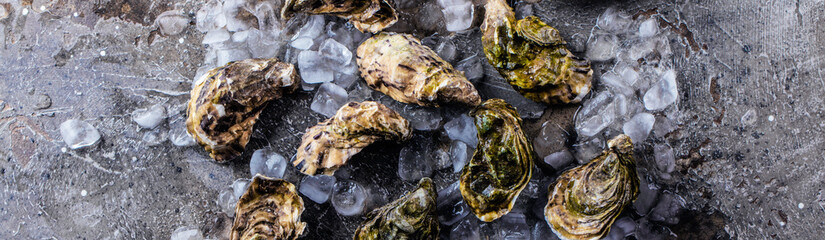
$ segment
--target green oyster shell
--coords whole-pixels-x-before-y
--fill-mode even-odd
[[[235,218],[232,228],[231,235],[231,240],[276,239],[296,239],[302,234],[306,226],[306,222],[300,222],[301,215],[304,210],[304,205],[293,184],[281,179],[269,178],[258,174],[253,179],[246,191],[241,197],[236,205]]]
[[[410,34],[381,33],[364,41],[357,49],[357,62],[362,76],[371,88],[386,94],[399,102],[435,107],[446,104],[456,104],[468,106],[476,106],[481,103],[481,98],[472,83],[468,81],[462,72],[456,70],[428,47],[420,43],[421,42]]]
[[[629,137],[625,135],[619,135],[608,142],[608,149],[587,164],[569,170],[563,173],[549,189],[549,199],[545,211],[545,217],[553,232],[562,239],[600,239],[608,233],[613,222],[625,207],[634,202],[638,194],[639,182],[634,159],[632,143]]]
[[[380,240],[403,239],[437,239],[439,234],[439,224],[436,213],[436,192],[431,179],[425,177],[420,180],[417,189],[407,193],[400,198],[380,208],[374,210],[367,215],[367,218],[356,231],[354,237],[355,240]]]
[[[532,16],[516,21],[513,9],[503,0],[488,0],[486,6],[485,19],[481,27],[483,48],[488,60],[515,89],[527,98],[534,101],[548,104],[573,103],[581,101],[591,88],[592,72],[589,61],[576,57],[564,46],[564,42],[557,30],[542,22],[539,18]]]
[[[532,173],[534,154],[532,145],[525,136],[522,129],[522,120],[514,108],[501,99],[489,99],[472,111],[471,115],[475,118],[475,125],[478,130],[479,143],[473,156],[468,165],[464,167],[460,177],[460,191],[465,201],[470,207],[475,215],[483,221],[490,222],[508,213],[512,208],[519,194],[529,181]]]
[[[391,0],[287,0],[281,10],[281,18],[288,19],[296,12],[311,14],[328,14],[337,16],[348,20],[355,27],[362,32],[367,32],[376,33],[392,25],[398,20],[398,16],[394,8]]]
[[[210,70],[197,81],[191,92],[191,96],[188,104],[186,126],[189,134],[217,161],[224,161],[238,156],[244,149],[249,140],[253,126],[262,110],[270,100],[280,98],[283,94],[293,92],[300,84],[300,79],[294,66],[276,59],[249,59],[229,63],[224,66]]]
[[[304,134],[295,159],[292,164],[306,175],[313,175],[319,172],[326,175],[332,175],[339,167],[343,165],[353,156],[372,143],[378,141],[387,140],[400,142],[408,139],[412,136],[409,122],[396,112],[382,104],[371,101],[351,102],[341,107],[333,117],[310,128]]]

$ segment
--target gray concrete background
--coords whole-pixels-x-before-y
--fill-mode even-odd
[[[21,1],[30,11],[24,16],[0,0],[10,15],[0,21],[0,203],[0,239],[56,238],[117,239],[165,239],[178,226],[197,226],[215,237],[230,223],[215,203],[216,196],[236,178],[249,176],[247,163],[213,164],[199,147],[178,148],[168,143],[150,145],[140,139],[147,133],[132,122],[130,112],[161,102],[170,107],[170,121],[181,117],[192,77],[203,58],[202,34],[190,26],[182,35],[167,37],[159,35],[152,23],[159,12],[178,8],[190,13],[198,10],[201,1],[112,0],[104,1],[57,0],[47,1]],[[583,44],[598,15],[611,5],[632,12],[657,9],[666,20],[678,26],[670,44],[678,54],[681,128],[666,138],[677,153],[677,174],[671,179],[656,181],[685,198],[692,213],[673,229],[683,238],[713,236],[693,233],[720,228],[735,239],[819,239],[825,231],[824,150],[825,109],[823,102],[825,83],[821,72],[825,30],[825,1],[756,1],[752,0],[702,1],[544,1],[536,6],[535,14],[559,29],[572,45]],[[283,154],[291,154],[304,129],[322,118],[309,110],[312,93],[301,93],[288,100],[278,100],[266,110],[249,147],[272,146]],[[71,118],[88,121],[102,133],[102,142],[89,149],[61,151],[64,146],[57,128],[60,123]],[[361,219],[338,217],[328,205],[308,204],[305,219],[315,228],[307,237],[329,236],[348,238],[347,231],[336,231]],[[346,170],[351,173],[361,168],[372,168],[382,161],[394,161],[400,146],[388,145],[368,149]],[[390,189],[408,189],[413,184],[395,181],[394,165],[377,169],[378,177],[360,179],[370,185],[391,185]],[[575,107],[550,108],[541,117],[570,125]],[[526,121],[528,132],[541,124],[542,120]],[[747,111],[755,112],[755,121],[742,121]],[[397,190],[383,194],[393,198],[401,192]],[[300,177],[291,169],[286,178]]]

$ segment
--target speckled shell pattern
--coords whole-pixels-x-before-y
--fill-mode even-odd
[[[281,17],[288,20],[294,13],[298,12],[310,14],[328,14],[337,16],[348,20],[357,29],[362,32],[367,32],[376,33],[394,24],[398,19],[397,13],[393,6],[392,0],[286,0],[281,10]]]
[[[542,22],[536,17],[532,16],[516,21],[513,9],[503,0],[488,0],[486,6],[485,19],[481,27],[483,48],[488,60],[508,82],[516,90],[527,98],[537,102],[549,104],[579,103],[591,90],[592,69],[588,60],[574,56],[565,46],[563,40],[557,30]]]
[[[197,143],[204,147],[211,157],[219,162],[228,160],[240,155],[248,142],[254,125],[260,113],[269,101],[280,97],[284,94],[292,92],[298,87],[301,80],[294,66],[275,59],[248,59],[229,63],[225,66],[212,69],[197,81],[191,92],[191,97],[188,104],[186,125],[189,134],[194,137]]]
[[[419,40],[409,34],[391,33],[381,33],[364,41],[357,49],[357,61],[361,75],[370,87],[387,95],[400,102],[431,107],[438,107],[445,104],[452,104],[470,106],[477,106],[482,101],[475,87],[466,78],[462,72],[456,70],[428,47],[421,44]]]
[[[482,221],[490,222],[510,212],[518,196],[529,181],[532,175],[533,163],[535,156],[532,145],[526,137],[522,129],[522,121],[515,108],[501,99],[490,99],[483,103],[471,112],[477,129],[479,142],[475,152],[468,165],[464,167],[459,179],[460,183],[459,188],[464,200],[470,207],[473,213]]]
[[[374,210],[366,216],[367,218],[356,231],[353,239],[358,240],[379,240],[410,239],[433,240],[438,239],[439,233],[439,224],[436,213],[436,193],[435,188],[431,179],[425,177],[420,180],[417,187],[414,191],[409,192],[400,198],[384,206]]]
[[[259,174],[255,176],[244,194],[240,197],[235,210],[235,217],[231,233],[231,240],[275,239],[284,240],[296,239],[303,233],[307,223],[299,221],[304,210],[304,204],[302,199],[298,194],[294,185],[286,180],[265,177]]]
[[[608,149],[587,164],[569,170],[563,173],[549,189],[548,203],[545,209],[545,218],[554,233],[562,239],[600,239],[608,234],[614,221],[623,210],[637,198],[639,190],[639,181],[633,156],[633,148],[630,138],[625,135],[619,135],[608,142]]]
[[[306,132],[298,149],[296,158],[292,163],[302,172],[311,176],[317,173],[332,175],[339,167],[343,165],[353,156],[369,145],[377,141],[393,141],[400,142],[405,141],[411,137],[412,133],[409,122],[396,112],[382,104],[370,101],[350,102],[341,107],[333,117],[310,128]]]

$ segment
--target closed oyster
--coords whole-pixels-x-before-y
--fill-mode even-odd
[[[460,177],[460,191],[465,201],[470,207],[475,215],[483,221],[490,222],[506,214],[511,210],[516,199],[531,177],[533,165],[534,154],[532,145],[527,139],[522,130],[522,120],[514,108],[501,99],[489,99],[472,111],[471,115],[475,118],[475,125],[478,131],[479,142],[475,152],[468,165],[464,167]]]
[[[382,207],[374,210],[366,216],[367,218],[356,231],[354,237],[355,240],[380,240],[403,239],[438,239],[439,231],[439,224],[436,213],[436,192],[431,179],[425,177],[420,180],[417,189]]]
[[[382,140],[403,141],[411,138],[411,129],[407,120],[402,117],[396,112],[382,104],[371,101],[359,102],[351,102],[340,108],[333,117],[308,129],[302,138],[302,142],[299,147],[293,165],[300,169],[304,174],[313,175],[317,172],[327,175],[332,175],[338,168],[346,163],[350,157],[356,154],[366,147],[374,142]]]
[[[356,28],[362,32],[367,32],[376,33],[392,25],[398,20],[398,16],[390,0],[287,0],[281,10],[281,17],[288,20],[294,13],[298,12],[310,14],[328,14],[337,16],[349,20]]]
[[[187,109],[188,117],[186,121],[187,130],[195,139],[216,161],[224,161],[239,155],[244,149],[249,140],[253,126],[262,110],[270,100],[280,98],[283,94],[293,92],[299,85],[300,79],[293,65],[274,59],[248,59],[229,63],[225,66],[212,69],[199,79],[193,87]]]
[[[462,72],[455,70],[452,66],[437,55],[434,51],[420,43],[418,39],[408,34],[381,33],[363,42],[357,49],[357,60],[361,74],[370,87],[386,94],[400,102],[436,107],[443,104],[457,104],[473,106],[480,104],[481,100],[477,90],[465,77]]]
[[[637,176],[631,140],[627,135],[619,135],[608,142],[608,149],[587,164],[569,170],[563,173],[549,189],[549,199],[545,211],[545,217],[553,232],[562,239],[600,239],[608,233],[613,222],[626,206],[633,203],[638,194],[639,180]]]
[[[564,46],[565,42],[557,30],[549,26],[533,15],[516,21],[513,9],[507,5],[506,0],[488,0],[486,7],[485,19],[481,27],[483,48],[488,60],[515,89],[527,98],[534,101],[548,104],[573,103],[581,101],[591,89],[592,72],[589,61],[575,56]]]
[[[293,184],[281,179],[269,178],[258,174],[253,179],[246,191],[241,197],[236,205],[235,218],[232,228],[231,235],[231,240],[274,239],[296,239],[302,234],[306,226],[306,222],[300,222],[301,215],[304,210],[304,205]]]

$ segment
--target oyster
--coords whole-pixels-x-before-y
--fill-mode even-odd
[[[439,231],[439,224],[436,214],[436,192],[431,179],[425,177],[420,180],[417,189],[407,193],[402,197],[380,208],[374,210],[366,216],[367,218],[356,231],[354,236],[354,240],[403,239],[438,239]]]
[[[281,179],[269,178],[258,174],[253,179],[246,191],[241,197],[236,205],[235,218],[231,231],[231,240],[264,239],[296,239],[302,234],[306,226],[306,222],[300,222],[301,215],[304,210],[304,205],[293,184]]]
[[[442,104],[459,104],[473,106],[480,104],[481,100],[477,90],[465,77],[462,72],[455,70],[452,66],[437,55],[434,51],[420,43],[421,42],[410,34],[381,33],[363,42],[357,49],[357,60],[361,74],[370,87],[386,94],[400,102],[437,107]]]
[[[573,103],[581,101],[591,89],[592,72],[589,61],[575,56],[564,46],[565,42],[555,28],[549,26],[533,15],[516,21],[513,9],[503,0],[487,0],[485,18],[481,27],[483,48],[488,60],[515,89],[527,98],[534,101],[548,104],[567,103]]]
[[[514,108],[501,99],[489,99],[472,111],[471,115],[475,118],[475,125],[478,131],[479,142],[476,150],[468,165],[464,167],[460,177],[460,191],[465,201],[470,207],[475,215],[483,221],[490,222],[508,213],[512,208],[516,198],[529,181],[532,173],[534,154],[532,145],[527,139],[522,130],[522,120]]]
[[[249,59],[228,63],[227,65],[210,70],[196,82],[191,92],[191,97],[188,104],[186,126],[190,135],[217,161],[224,161],[239,155],[244,149],[249,140],[253,126],[262,110],[270,100],[278,98],[284,94],[294,91],[299,85],[300,79],[294,66],[276,59]]]
[[[351,102],[341,107],[333,117],[310,128],[304,134],[295,159],[292,164],[301,170],[304,174],[313,175],[320,171],[323,175],[331,175],[351,157],[359,152],[364,148],[376,141],[385,140],[403,141],[411,138],[411,129],[407,120],[402,117],[396,112],[382,104],[371,101]]]
[[[362,32],[367,32],[376,33],[392,25],[398,20],[398,16],[390,0],[287,0],[281,10],[281,15],[282,19],[289,19],[294,13],[299,12],[310,14],[328,14],[337,16],[348,20],[356,28]]]
[[[549,189],[549,200],[544,212],[546,220],[556,235],[563,239],[600,239],[608,233],[613,222],[626,206],[633,203],[638,194],[639,180],[637,176],[631,140],[627,135],[619,135],[608,142],[608,149],[587,164],[569,170],[563,173]]]

